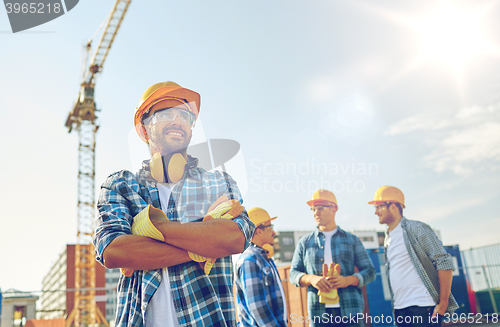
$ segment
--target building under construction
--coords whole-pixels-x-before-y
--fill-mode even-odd
[[[64,249],[43,279],[42,289],[43,291],[40,302],[40,306],[37,310],[38,314],[36,318],[43,319],[67,318],[73,310],[75,303],[75,271],[76,245],[66,245]],[[95,296],[97,306],[101,312],[106,312],[106,269],[100,265],[96,265],[95,274],[96,287]],[[93,251],[90,245],[82,246],[84,251]]]

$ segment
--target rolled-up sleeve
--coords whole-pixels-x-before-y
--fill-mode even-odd
[[[437,236],[430,226],[426,224],[422,224],[421,233],[419,237],[420,242],[419,242],[437,270],[454,270],[453,260],[450,254],[448,254],[444,248],[442,243]]]
[[[356,241],[355,252],[355,266],[358,268],[359,272],[354,274],[359,280],[358,288],[361,288],[367,284],[375,280],[376,275],[376,271],[371,260],[368,255],[366,250],[359,239],[359,238],[355,237]]]
[[[102,184],[97,205],[98,215],[95,221],[95,232],[93,238],[93,243],[95,250],[96,260],[104,266],[103,253],[107,246],[116,238],[121,235],[127,234],[131,234],[131,227],[133,219],[130,211],[131,201],[120,191],[120,185],[128,185],[125,189],[130,191],[131,187],[124,182],[124,178],[131,172],[119,172],[109,176],[106,181]],[[142,200],[144,207],[146,203],[136,195],[136,198]]]

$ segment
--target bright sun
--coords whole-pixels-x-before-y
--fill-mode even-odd
[[[500,46],[488,37],[489,32],[486,17],[492,13],[493,7],[499,2],[495,1],[486,2],[441,0],[435,3],[423,13],[410,15],[384,10],[375,10],[380,14],[410,29],[417,36],[416,51],[405,71],[412,70],[421,65],[432,63],[437,64],[441,67],[447,67],[456,77],[460,78],[464,70],[483,56],[488,54],[500,56]]]
[[[438,61],[447,65],[455,72],[461,71],[467,63],[486,53],[500,53],[498,46],[487,38],[487,30],[484,25],[485,17],[489,12],[491,5],[485,5],[479,8],[469,8],[462,6],[457,2],[442,1],[428,14],[422,17],[416,18],[409,18],[406,23],[416,32],[420,40],[420,51],[417,56],[416,62]]]

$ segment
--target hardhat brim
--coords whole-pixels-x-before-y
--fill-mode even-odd
[[[389,203],[397,203],[401,205],[404,210],[405,206],[405,205],[397,201],[377,201],[373,200],[369,202],[368,203],[368,204],[373,205],[377,205]]]
[[[334,202],[322,199],[313,199],[315,200],[311,200],[307,201],[307,204],[311,207],[317,205],[338,205]]]
[[[252,221],[255,225],[257,227],[261,225],[267,221],[271,221],[276,219],[278,217],[274,217],[274,218],[267,219],[256,223]]]

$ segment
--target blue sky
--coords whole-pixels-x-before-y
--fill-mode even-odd
[[[384,230],[368,203],[380,185],[397,185],[406,195],[405,217],[426,222],[440,231],[445,245],[459,244],[462,249],[497,243],[500,224],[498,211],[500,172],[500,21],[500,5],[493,1],[362,1],[195,1],[133,1],[97,81],[95,94],[100,120],[96,152],[96,188],[110,173],[120,169],[133,169],[148,153],[133,129],[133,113],[143,91],[152,84],[169,79],[201,93],[202,104],[194,142],[220,138],[238,140],[242,150],[226,168],[240,184],[247,209],[258,206],[277,216],[275,230],[312,230],[315,224],[305,203],[319,186],[334,190],[339,203],[336,223],[346,230]],[[0,287],[32,291],[41,289],[41,280],[66,244],[76,242],[77,133],[68,134],[63,124],[78,92],[84,45],[111,10],[114,1],[86,0],[58,19],[24,32],[12,34],[6,13],[0,9],[0,128],[1,182]]]

